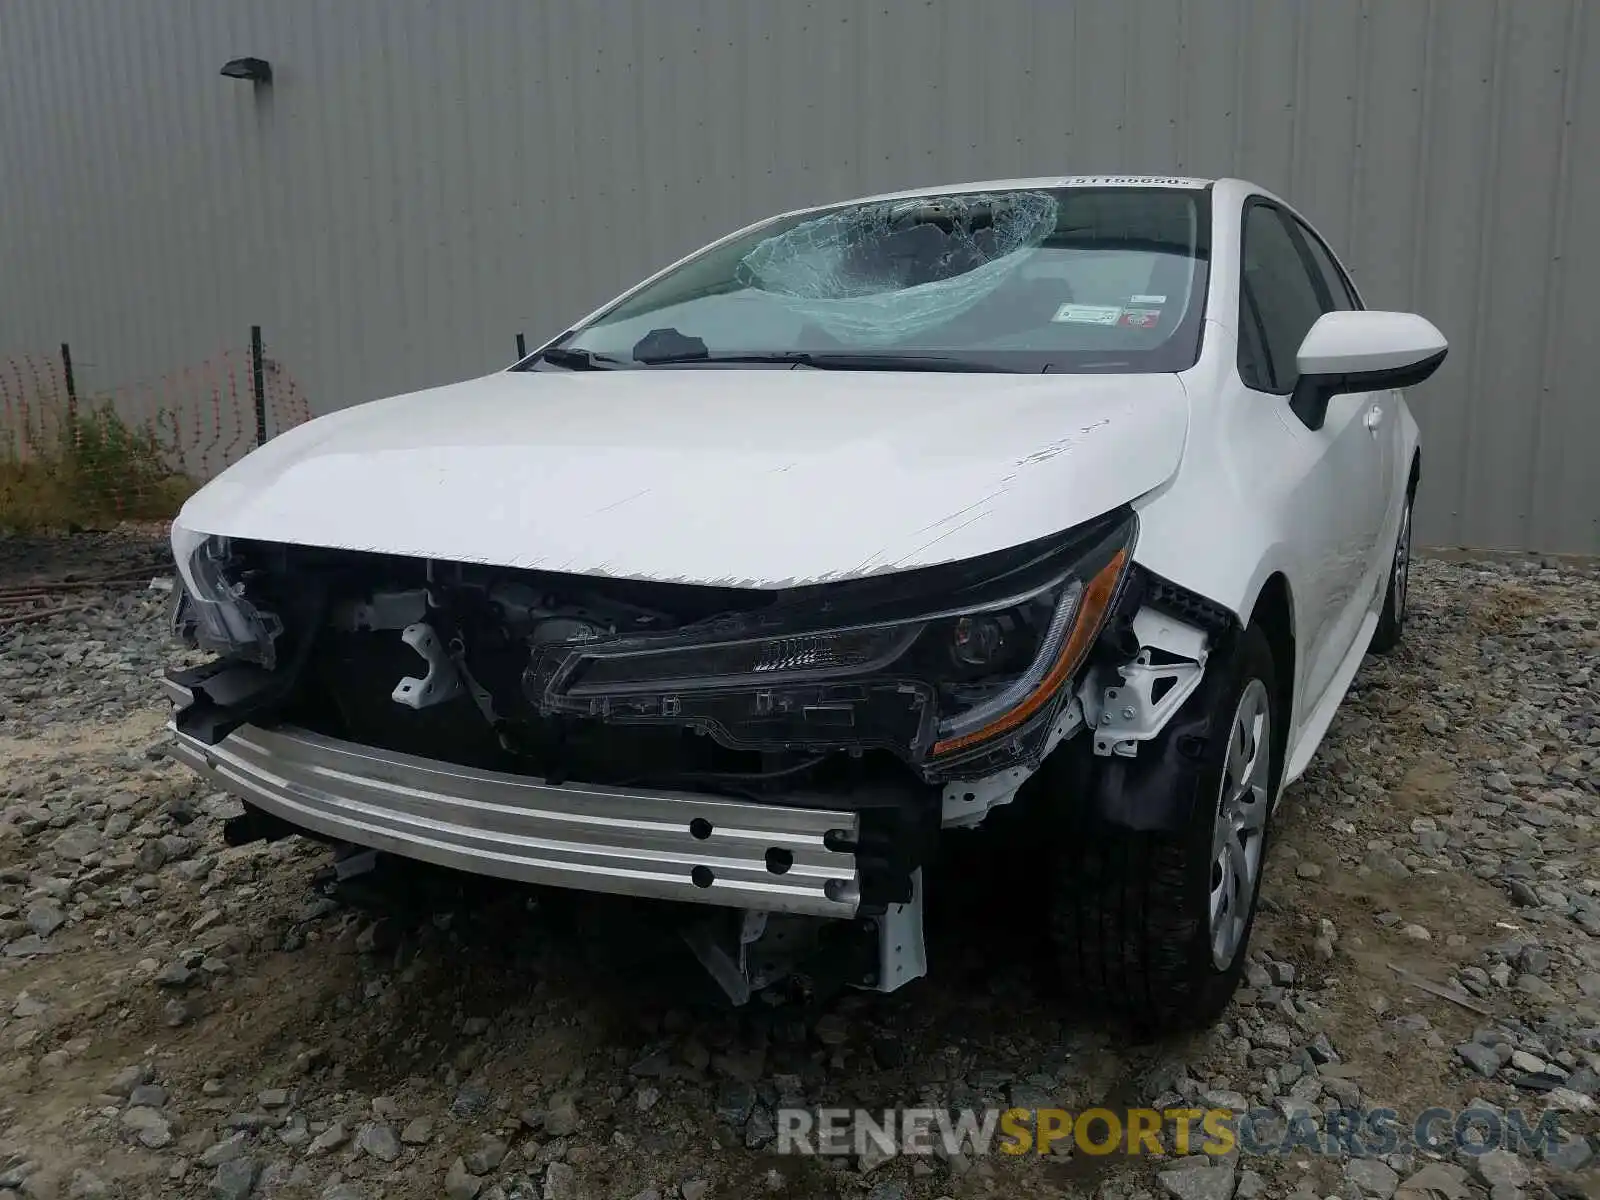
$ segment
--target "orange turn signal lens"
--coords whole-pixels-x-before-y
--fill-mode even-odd
[[[1079,667],[1102,626],[1127,560],[1126,548],[1118,550],[1083,589],[1070,633],[1065,640],[1055,662],[1036,688],[1011,709],[984,727],[934,744],[932,754],[936,756],[966,748],[993,738],[1024,723],[1049,701]]]

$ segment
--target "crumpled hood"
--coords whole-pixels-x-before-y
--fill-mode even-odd
[[[1189,415],[1185,392],[1175,376],[880,373],[798,370],[655,369],[582,372],[508,372],[344,409],[285,433],[230,468],[190,498],[178,520],[192,530],[224,536],[575,573],[749,587],[790,586],[964,559],[1061,531],[1155,488],[1174,474],[1182,455]]]

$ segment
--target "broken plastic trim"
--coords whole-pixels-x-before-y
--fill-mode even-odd
[[[293,694],[307,665],[326,606],[326,591],[315,579],[305,581],[295,595],[289,634],[272,669],[238,655],[226,656],[187,670],[167,671],[163,678],[170,695],[183,698],[174,716],[176,730],[213,746],[246,723],[271,722]]]
[[[181,639],[205,650],[257,664],[271,672],[277,664],[276,644],[283,631],[283,621],[274,613],[260,609],[246,596],[246,587],[240,576],[242,566],[226,537],[183,537],[189,532],[174,524],[173,544],[185,599],[178,602],[173,611],[173,630]]]

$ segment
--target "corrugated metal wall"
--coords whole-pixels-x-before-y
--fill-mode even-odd
[[[1600,552],[1600,416],[1590,366],[1600,254],[1600,19],[1589,0],[679,0],[2,0],[0,17],[0,354],[72,342],[95,385],[152,375],[240,341],[253,322],[321,410],[503,366],[519,330],[544,336],[660,263],[766,211],[895,187],[1022,174],[1145,172],[1245,175],[1299,203],[1344,252],[1372,305],[1416,308],[1438,321],[1456,347],[1444,371],[1414,399],[1428,442],[1419,536],[1432,544]],[[277,78],[264,93],[217,75],[227,58],[267,57]]]

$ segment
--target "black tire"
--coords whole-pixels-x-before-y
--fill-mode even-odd
[[[1411,541],[1413,494],[1409,490],[1404,503],[1401,525],[1391,557],[1390,570],[1386,585],[1384,604],[1368,648],[1370,653],[1385,654],[1397,648],[1403,637],[1409,588],[1409,569],[1411,557]]]
[[[1188,808],[1186,824],[1176,832],[1138,831],[1097,816],[1093,801],[1080,803],[1052,878],[1051,925],[1062,981],[1079,1004],[1093,1011],[1126,1018],[1149,1033],[1207,1025],[1220,1015],[1237,987],[1245,964],[1271,829],[1271,808],[1281,778],[1284,719],[1268,638],[1254,625],[1212,656],[1204,682],[1162,734],[1177,744],[1163,747],[1161,737],[1145,744],[1135,759],[1097,759],[1092,770],[1129,772],[1115,784],[1120,794],[1134,796],[1142,784],[1164,789],[1161,801],[1177,796]],[[1230,738],[1245,690],[1259,703],[1253,682],[1264,686],[1268,719],[1265,815],[1258,834],[1256,881],[1244,906],[1244,924],[1231,960],[1219,967],[1213,954],[1210,908],[1214,860],[1213,841]]]

